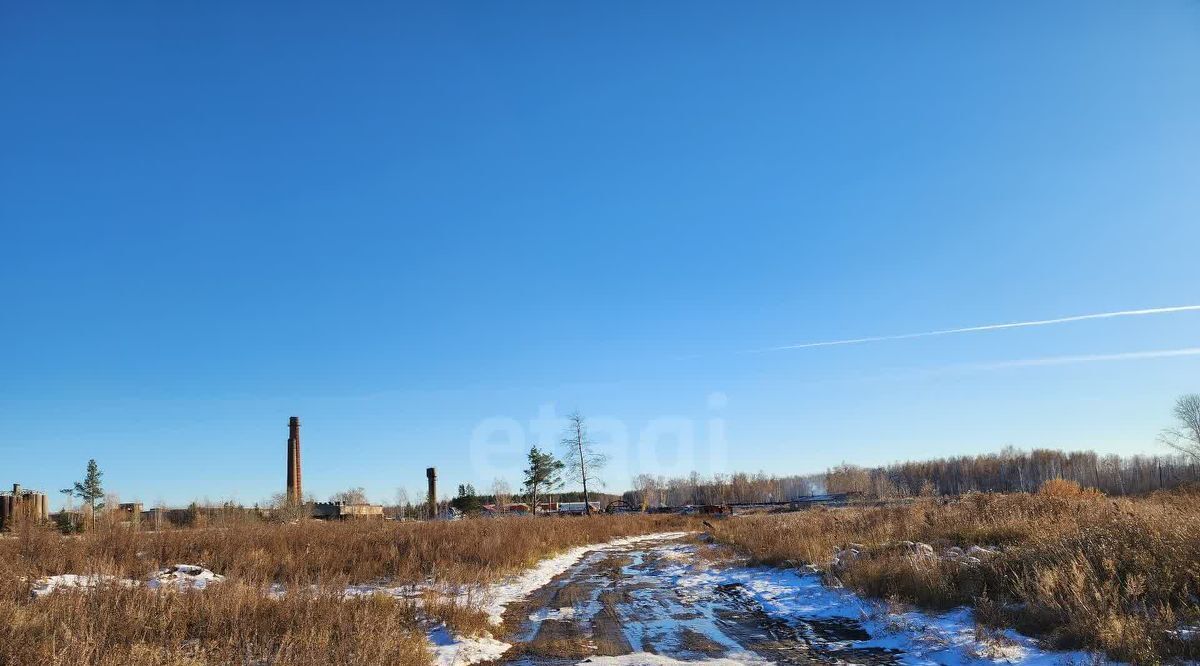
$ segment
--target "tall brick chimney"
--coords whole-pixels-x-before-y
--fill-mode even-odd
[[[428,517],[434,520],[437,516],[437,477],[436,468],[431,467],[426,470],[428,485],[428,493],[427,497],[428,509]]]
[[[289,420],[289,437],[287,445],[287,498],[290,504],[298,504],[302,502],[300,443],[300,419],[293,415]]]

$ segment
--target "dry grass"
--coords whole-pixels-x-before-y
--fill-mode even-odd
[[[67,539],[50,530],[25,530],[18,539],[0,539],[0,576],[38,576],[62,573],[104,573],[139,578],[163,566],[181,562],[201,565],[227,576],[251,583],[283,583],[294,585],[360,583],[386,579],[398,584],[432,580],[454,584],[484,582],[530,566],[546,556],[574,546],[626,536],[677,528],[684,521],[674,516],[635,516],[625,515],[574,519],[556,518],[526,518],[408,523],[327,523],[308,521],[292,525],[251,524],[224,528],[178,529],[150,532],[116,528]]]
[[[860,543],[863,553],[837,570],[844,584],[863,593],[939,609],[961,604],[975,604],[978,619],[988,624],[1011,626],[1045,638],[1056,647],[1084,647],[1106,652],[1111,658],[1146,663],[1200,655],[1200,642],[1179,639],[1174,630],[1200,621],[1200,492],[1187,489],[1135,499],[1113,499],[1068,483],[1054,483],[1038,494],[975,494],[954,501],[926,500],[902,507],[825,510],[723,521],[716,531],[717,538],[768,564],[810,563],[828,567],[836,549]],[[1000,546],[1002,552],[976,563],[915,556],[901,541],[925,542],[941,554],[947,547]]]
[[[0,584],[0,612],[7,620],[0,624],[0,663],[9,664],[257,664],[371,663],[428,664],[427,646],[413,607],[384,596],[345,600],[329,592],[302,592],[279,599],[268,599],[257,589],[233,581],[199,593],[157,593],[143,589],[111,588],[97,591],[56,594],[30,602],[27,589],[7,579]]]
[[[49,530],[27,529],[0,540],[0,636],[0,664],[303,664],[428,663],[421,620],[412,605],[381,596],[346,600],[340,594],[347,584],[382,582],[397,585],[433,582],[452,586],[486,584],[570,547],[638,534],[677,529],[686,521],[670,516],[605,516],[573,519],[538,518],[430,523],[302,523],[294,525],[248,524],[217,528],[141,532],[118,528],[67,538]],[[227,577],[225,582],[200,592],[178,593],[113,587],[86,592],[58,593],[42,599],[30,598],[31,582],[45,575],[102,573],[137,580],[174,563],[199,564]],[[486,628],[486,618],[475,606],[427,596],[423,613],[466,633]],[[265,594],[271,583],[287,584],[288,593],[278,600]]]

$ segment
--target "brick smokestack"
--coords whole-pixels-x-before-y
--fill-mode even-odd
[[[429,518],[434,520],[437,516],[437,475],[436,468],[432,467],[426,469],[428,484],[428,495],[427,499],[428,503]]]
[[[289,437],[287,445],[287,498],[289,503],[298,504],[302,502],[300,443],[300,419],[293,415],[289,420]]]

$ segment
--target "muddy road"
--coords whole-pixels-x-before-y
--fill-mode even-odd
[[[727,550],[690,538],[657,540],[596,550],[520,603],[509,606],[504,617],[507,641],[514,645],[495,663],[539,665],[575,664],[580,662],[634,664],[691,661],[726,663],[830,664],[834,663],[897,664],[899,649],[869,645],[871,637],[857,619],[817,607],[807,617],[800,603],[782,613],[771,595],[800,594],[792,588],[774,588],[732,558]]]

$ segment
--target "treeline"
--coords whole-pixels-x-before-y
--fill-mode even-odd
[[[727,474],[717,474],[711,477],[702,477],[696,473],[683,477],[667,477],[644,474],[633,477],[633,489],[625,492],[621,497],[635,507],[676,507],[690,505],[784,501],[823,492],[824,484],[823,475],[811,475],[773,476],[760,472],[756,474],[741,473]]]
[[[871,497],[882,498],[964,494],[970,492],[1033,492],[1050,479],[1064,479],[1114,495],[1132,495],[1173,488],[1185,483],[1200,482],[1200,469],[1195,459],[1182,455],[1137,455],[1133,456],[1101,455],[1091,451],[1073,452],[1039,449],[1028,452],[1009,448],[998,453],[899,463],[872,468],[844,464],[826,471],[825,485],[829,492],[861,492]]]
[[[1048,480],[1063,479],[1113,495],[1133,495],[1174,488],[1187,483],[1200,483],[1200,466],[1195,458],[1184,455],[1101,455],[1091,451],[1069,452],[1041,449],[1022,451],[1010,447],[998,453],[896,463],[879,467],[867,467],[845,464],[831,468],[822,474],[781,476],[740,473],[703,477],[695,473],[685,477],[667,477],[642,474],[632,480],[633,489],[626,491],[621,497],[635,507],[676,507],[689,505],[785,501],[818,494],[855,492],[876,500],[926,496],[958,495],[973,492],[1035,492]]]

